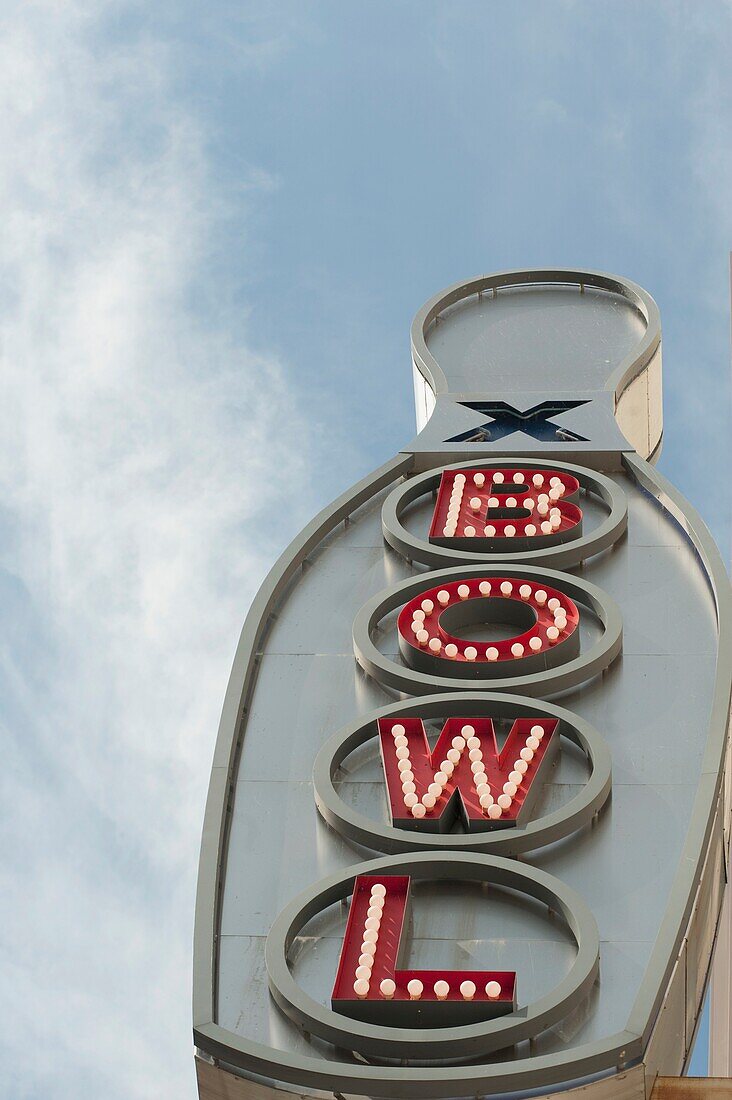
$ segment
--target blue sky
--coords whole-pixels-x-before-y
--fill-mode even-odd
[[[18,1100],[85,1095],[106,1100],[194,1096],[189,1002],[191,925],[199,833],[217,718],[239,629],[253,594],[275,556],[316,509],[392,454],[413,432],[408,330],[415,309],[441,286],[481,272],[521,266],[586,266],[624,274],[646,286],[660,304],[664,333],[666,443],[660,467],[700,509],[729,557],[729,355],[728,250],[732,242],[730,10],[728,3],[433,2],[157,3],[10,0],[0,16],[1,263],[0,330],[4,399],[0,407],[0,718],[3,748],[0,883],[4,900],[0,980],[14,1007],[0,1037],[9,1094]]]

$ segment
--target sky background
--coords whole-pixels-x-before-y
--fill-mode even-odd
[[[429,2],[96,2],[6,0],[0,11],[0,617],[0,801],[0,991],[6,1007],[0,1041],[5,1093],[15,1099],[194,1100],[190,1014],[191,935],[198,845],[215,730],[238,634],[253,594],[279,552],[320,507],[391,455],[414,433],[408,326],[422,301],[453,281],[507,267],[585,266],[628,276],[650,290],[661,310],[664,339],[665,445],[659,467],[699,508],[729,559],[729,340],[728,251],[732,243],[732,10],[727,2]]]

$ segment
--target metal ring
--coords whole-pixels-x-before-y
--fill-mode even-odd
[[[383,617],[421,592],[440,583],[472,578],[506,575],[505,564],[453,567],[413,577],[377,594],[365,603],[356,616],[353,627],[354,655],[364,671],[387,687],[415,695],[466,690],[519,692],[542,697],[576,686],[601,672],[611,664],[622,648],[622,617],[617,604],[597,586],[564,573],[518,565],[511,565],[511,575],[548,584],[559,589],[580,605],[580,613],[585,607],[598,618],[603,627],[602,637],[587,651],[569,659],[562,665],[500,679],[464,679],[416,671],[383,654],[372,641],[372,633]],[[514,663],[519,667],[526,658],[518,658]]]
[[[329,739],[316,756],[313,773],[314,796],[319,813],[333,829],[348,840],[385,853],[456,850],[514,856],[534,850],[564,838],[589,823],[608,798],[611,788],[611,756],[606,742],[594,728],[574,713],[549,703],[539,703],[519,696],[461,692],[430,696],[378,709],[352,723]],[[355,810],[341,798],[333,783],[336,773],[346,756],[377,735],[376,721],[385,717],[441,718],[449,715],[457,717],[554,717],[560,720],[559,734],[579,747],[590,761],[591,774],[582,791],[558,810],[531,821],[527,825],[491,832],[456,834],[413,832],[391,825],[383,825]]]
[[[404,557],[433,567],[499,561],[507,563],[524,562],[545,566],[568,568],[612,546],[624,533],[627,527],[627,499],[621,488],[608,477],[577,465],[529,457],[500,459],[479,459],[446,465],[409,479],[395,488],[386,499],[382,507],[382,530],[385,541]],[[436,545],[416,536],[405,527],[401,518],[405,510],[419,497],[433,491],[439,484],[443,470],[478,469],[484,470],[515,467],[522,464],[567,472],[578,479],[580,485],[601,499],[609,507],[609,513],[593,531],[554,545],[531,550],[479,552]]]
[[[510,860],[492,856],[451,852],[444,855],[431,853],[384,857],[357,865],[325,879],[296,898],[278,915],[267,937],[265,956],[271,994],[283,1012],[301,1028],[335,1045],[367,1055],[418,1059],[469,1058],[485,1055],[530,1038],[564,1017],[583,1000],[596,980],[599,964],[599,935],[595,919],[583,900],[564,883],[540,870]],[[518,892],[543,903],[563,918],[577,943],[577,955],[568,974],[549,993],[512,1014],[485,1022],[457,1027],[418,1029],[377,1026],[346,1017],[315,1001],[297,983],[288,966],[288,953],[294,941],[308,921],[324,909],[349,896],[357,875],[379,873],[406,874],[418,879],[485,882]]]

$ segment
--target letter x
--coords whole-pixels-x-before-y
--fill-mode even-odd
[[[522,432],[542,442],[561,441],[586,441],[586,438],[552,422],[549,418],[588,403],[585,399],[578,401],[545,401],[526,411],[521,411],[505,402],[458,402],[463,406],[473,410],[483,416],[492,417],[490,421],[448,439],[444,442],[496,442],[517,431]]]

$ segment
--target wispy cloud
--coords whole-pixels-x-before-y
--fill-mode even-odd
[[[2,985],[13,992],[3,1031],[5,1088],[11,1096],[153,1097],[194,1095],[189,1003],[193,875],[210,754],[236,631],[274,548],[252,535],[267,509],[286,503],[292,520],[307,510],[302,473],[310,445],[283,364],[248,347],[241,322],[226,308],[209,247],[227,220],[243,216],[217,188],[199,125],[170,91],[167,49],[152,37],[118,38],[114,49],[99,31],[104,6],[49,2],[7,8],[0,44],[0,203],[3,241],[0,274],[0,587],[4,600],[0,669],[2,736]],[[265,169],[254,164],[237,195],[250,204],[278,183]],[[298,451],[274,465],[277,423],[285,419],[297,429]]]

